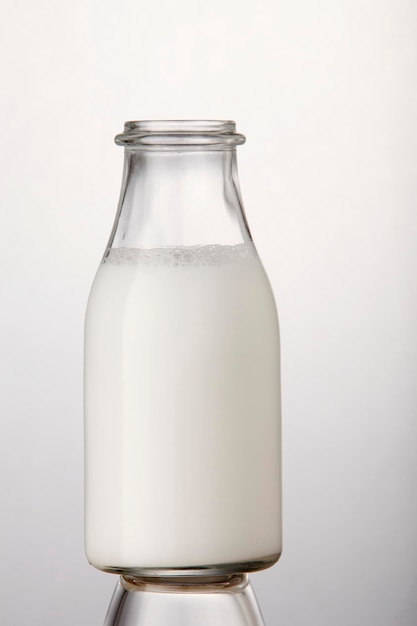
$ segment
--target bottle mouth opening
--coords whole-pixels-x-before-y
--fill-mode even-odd
[[[115,137],[116,144],[137,149],[154,149],[199,148],[223,149],[232,148],[245,142],[245,136],[236,132],[236,126],[234,121],[214,120],[143,120],[141,121],[129,121],[124,124],[124,132]]]

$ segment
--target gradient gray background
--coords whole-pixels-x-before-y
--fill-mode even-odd
[[[251,230],[276,294],[282,329],[285,552],[278,566],[252,577],[268,626],[414,626],[417,622],[417,389],[417,211],[417,5],[414,0],[229,0],[194,1],[86,0],[2,1],[1,37],[1,265],[1,582],[0,623],[16,626],[101,625],[116,578],[89,567],[83,553],[82,351],[83,319],[89,288],[110,232],[119,192],[123,153],[112,141],[126,119],[167,118],[234,118],[249,142],[238,150],[241,184]]]

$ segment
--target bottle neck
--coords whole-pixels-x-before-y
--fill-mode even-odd
[[[244,213],[239,190],[235,148],[216,150],[211,149],[170,151],[138,150],[127,148],[125,152],[125,164],[119,206],[108,248],[152,248],[208,245],[212,244],[233,245],[252,241]]]

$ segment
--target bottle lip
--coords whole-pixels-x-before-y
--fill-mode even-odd
[[[135,149],[148,149],[168,150],[178,148],[223,149],[232,148],[245,142],[245,136],[236,132],[236,125],[234,121],[226,120],[140,120],[136,121],[127,121],[124,126],[124,132],[115,137],[116,144]]]

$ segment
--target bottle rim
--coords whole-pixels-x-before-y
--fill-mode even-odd
[[[211,149],[215,148],[220,149],[232,148],[245,142],[245,136],[236,132],[236,125],[234,121],[226,120],[139,120],[135,121],[127,121],[124,126],[124,132],[115,137],[116,144],[128,148],[141,149],[159,149],[192,148]]]

